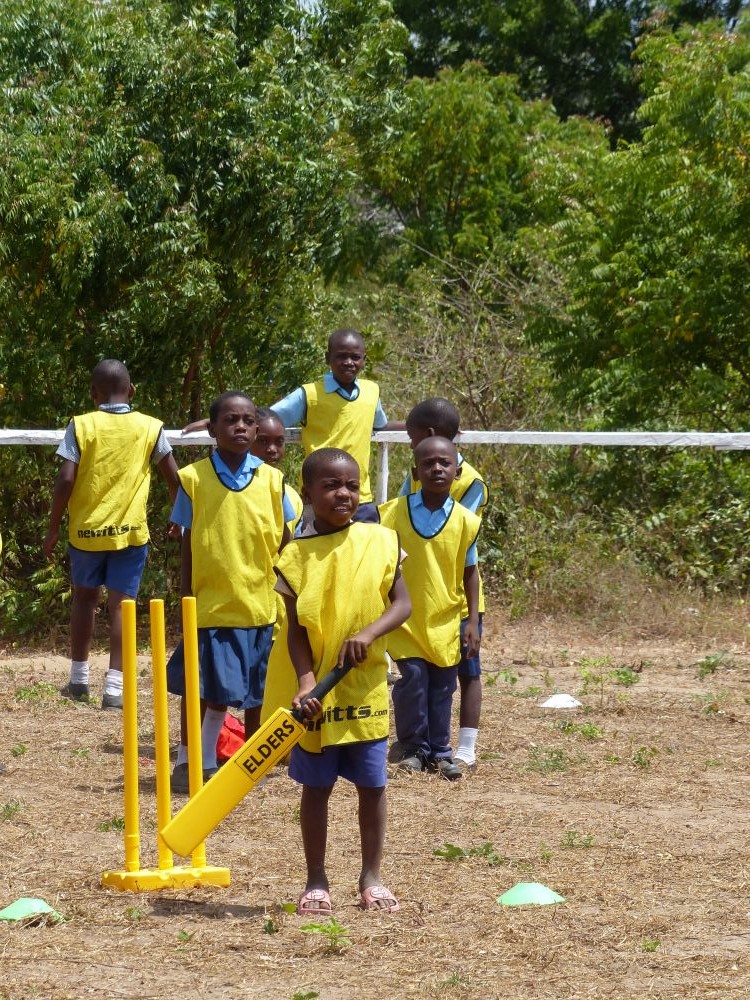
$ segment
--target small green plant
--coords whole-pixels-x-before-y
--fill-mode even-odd
[[[652,953],[658,950],[660,946],[661,942],[657,939],[653,939],[645,938],[642,942],[642,950],[647,953]]]
[[[640,679],[639,674],[629,666],[622,666],[615,669],[611,675],[612,680],[617,684],[628,687],[637,684]]]
[[[606,688],[609,683],[614,683],[626,687],[635,685],[640,679],[640,671],[643,667],[643,663],[634,666],[626,665],[612,668],[612,659],[608,656],[595,658],[581,657],[579,671],[582,682],[581,693],[586,694],[594,692],[599,695],[600,707],[604,706]]]
[[[485,686],[490,687],[496,686],[498,677],[497,673],[485,673]]]
[[[90,756],[90,750],[86,748],[79,748],[71,750],[71,756],[77,759],[88,760]]]
[[[488,761],[501,760],[505,757],[501,752],[495,751],[485,751],[479,754],[482,761]]]
[[[554,748],[550,749],[534,746],[529,751],[529,760],[528,769],[534,771],[544,774],[552,772],[564,772],[569,769],[571,762],[570,758],[564,750]]]
[[[597,657],[584,657],[580,659],[579,673],[582,681],[581,694],[598,693],[602,704],[604,700],[605,687],[609,676],[612,661],[609,656]]]
[[[470,987],[472,984],[472,979],[459,972],[454,972],[447,978],[441,982],[436,984],[439,987]]]
[[[654,747],[642,746],[634,751],[631,758],[634,765],[642,769],[648,769],[651,765],[652,760],[658,755],[658,749]]]
[[[300,930],[305,933],[322,935],[325,939],[325,949],[327,953],[332,954],[342,953],[351,943],[348,929],[331,916],[326,921],[310,922],[301,926]]]
[[[719,666],[723,664],[728,667],[732,667],[734,665],[731,660],[727,661],[727,653],[723,651],[709,654],[695,664],[697,675],[700,680],[704,680],[708,676],[715,674]]]
[[[610,754],[605,757],[606,762],[613,764],[617,764],[621,763],[621,756],[614,754]]]
[[[18,688],[15,693],[15,697],[17,701],[32,703],[38,703],[50,700],[53,697],[58,697],[59,693],[57,687],[49,682],[41,681],[37,681],[25,686]]]
[[[603,738],[603,729],[593,723],[584,723],[578,724],[568,721],[559,721],[554,724],[554,728],[567,735],[579,735],[584,739],[591,741],[599,740]]]
[[[707,716],[718,715],[724,714],[726,705],[730,696],[725,690],[718,692],[707,692],[702,695],[693,696],[700,706],[701,713]]]
[[[22,756],[27,753],[28,748],[26,744],[22,743],[19,743],[14,746],[10,748],[10,752],[13,757],[18,757]]]
[[[504,865],[507,859],[497,853],[492,843],[487,842],[480,846],[465,849],[457,845],[446,842],[442,847],[434,850],[434,855],[448,861],[458,861],[476,857],[485,859],[490,866],[497,866]]]
[[[575,830],[567,830],[564,835],[561,844],[562,847],[568,849],[584,849],[594,846],[595,841],[593,835],[583,835]]]
[[[264,933],[271,935],[277,933],[280,928],[276,921],[271,917],[267,917],[263,923],[263,929]]]
[[[181,944],[185,944],[189,942],[193,937],[196,932],[188,932],[184,930],[180,930],[177,935],[177,939]]]
[[[506,684],[512,689],[517,683],[519,678],[517,674],[513,672],[510,668],[503,668],[499,673],[499,679]]]
[[[18,799],[12,799],[0,808],[0,822],[4,822],[12,820],[20,813],[23,808],[23,802]]]
[[[316,1000],[320,995],[317,991],[307,991],[297,990],[292,996],[291,1000]]]
[[[549,846],[542,842],[539,848],[539,853],[541,861],[546,864],[550,862],[554,856],[552,851]]]
[[[102,822],[95,828],[100,832],[123,832],[125,829],[125,820],[121,817],[111,817],[110,819]]]
[[[144,910],[136,906],[130,906],[125,909],[125,915],[127,919],[133,922],[137,922],[141,920],[145,914]]]
[[[518,696],[525,698],[536,698],[541,694],[543,689],[537,685],[529,685],[523,690],[517,692]]]

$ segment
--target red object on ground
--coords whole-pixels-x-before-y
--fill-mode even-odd
[[[230,759],[238,749],[245,744],[245,726],[231,714],[227,712],[217,740],[217,760],[220,765]]]

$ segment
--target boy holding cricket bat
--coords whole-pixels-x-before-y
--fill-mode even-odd
[[[303,499],[312,506],[313,520],[303,536],[291,541],[278,558],[276,587],[284,599],[287,615],[270,657],[263,717],[291,700],[295,708],[332,667],[348,658],[355,665],[322,702],[311,699],[302,707],[309,725],[300,743],[292,751],[288,774],[302,786],[300,821],[308,878],[297,905],[299,914],[330,915],[332,909],[325,863],[329,798],[339,775],[357,787],[362,861],[359,886],[362,908],[393,912],[399,907],[396,898],[381,882],[380,869],[386,829],[386,749],[388,730],[386,635],[409,618],[411,602],[400,572],[401,553],[397,533],[382,526],[352,522],[359,502],[360,470],[352,455],[339,449],[322,448],[308,456],[302,466]]]

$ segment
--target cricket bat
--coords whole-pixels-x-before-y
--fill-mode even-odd
[[[238,803],[254,788],[273,766],[285,757],[306,731],[307,726],[301,709],[288,709],[280,708],[270,717],[171,820],[160,832],[165,843],[177,854],[188,856]],[[344,664],[335,666],[312,690],[302,703],[312,699],[321,700],[343,677],[353,665],[347,660]]]

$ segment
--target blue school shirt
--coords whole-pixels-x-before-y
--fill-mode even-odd
[[[228,489],[239,491],[245,488],[252,479],[256,468],[263,464],[262,460],[248,452],[243,461],[236,471],[232,471],[221,458],[218,452],[214,452],[210,458],[219,479]],[[180,485],[170,516],[170,521],[179,525],[185,529],[191,529],[193,517],[192,502]],[[283,503],[283,511],[285,523],[295,518],[295,510],[285,493]]]
[[[424,505],[421,488],[418,492],[408,495],[408,502],[411,520],[416,531],[424,537],[431,538],[438,534],[445,524],[456,502],[449,496],[441,507],[434,511],[430,510]],[[465,566],[469,567],[477,565],[478,560],[476,543],[472,543],[466,555]]]
[[[304,389],[300,387],[294,390],[281,400],[269,407],[281,420],[285,427],[290,427],[302,424],[306,420],[307,401]],[[356,400],[360,393],[358,382],[355,378],[351,393],[338,383],[330,370],[323,375],[324,389],[326,393],[337,393],[348,401]],[[381,429],[387,424],[388,420],[378,399],[373,425],[373,430]]]

